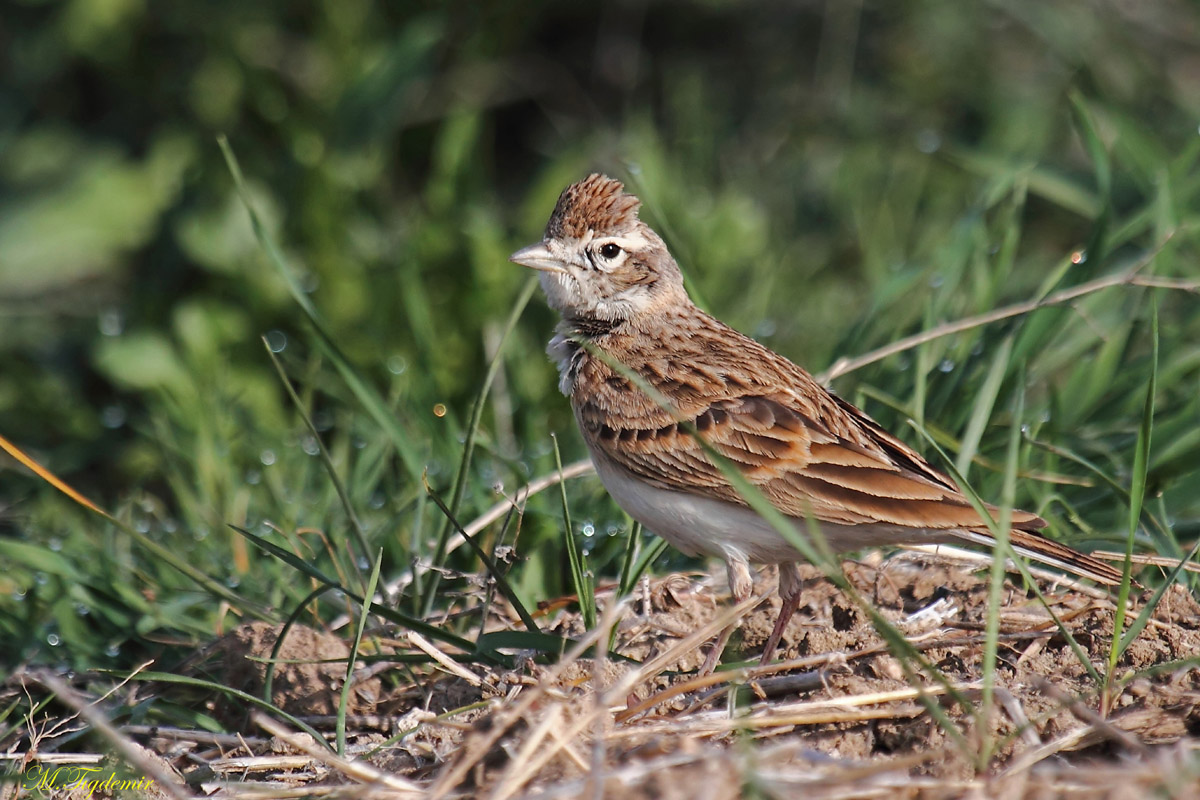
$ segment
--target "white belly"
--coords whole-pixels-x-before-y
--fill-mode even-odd
[[[592,460],[603,485],[619,506],[633,518],[683,552],[690,555],[700,554],[725,558],[733,551],[756,563],[784,563],[804,560],[803,556],[769,523],[749,508],[715,499],[656,488],[627,473],[600,452],[592,451]],[[931,544],[956,538],[948,531],[937,532],[885,524],[843,525],[821,522],[820,529],[833,551],[841,552],[891,544],[912,543]],[[806,520],[789,517],[798,532],[806,537],[808,524]]]

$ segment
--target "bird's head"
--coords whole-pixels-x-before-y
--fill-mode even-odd
[[[660,237],[638,218],[639,198],[624,192],[621,182],[599,174],[594,174],[566,188],[560,195],[541,242],[519,250],[510,257],[510,261],[541,271],[540,282],[550,305],[568,319],[618,321],[629,320],[687,299],[681,272]]]

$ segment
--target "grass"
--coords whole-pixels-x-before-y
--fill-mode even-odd
[[[363,574],[357,556],[366,545],[367,529],[355,510],[352,492],[339,476],[340,466],[324,443],[312,408],[307,407],[301,393],[293,389],[283,364],[268,345],[268,358],[276,369],[314,445],[333,490],[329,501],[342,509],[344,522],[339,530],[323,534],[326,555],[339,577],[326,576],[315,565],[322,560],[318,551],[303,547],[303,541],[294,533],[283,538],[290,542],[291,551],[249,530],[240,529],[241,533],[274,560],[277,567],[291,568],[319,583],[318,589],[310,592],[296,606],[291,616],[293,620],[308,607],[319,608],[326,590],[333,589],[354,603],[365,604],[374,591],[379,575],[381,551],[369,576]],[[1017,472],[1053,472],[1060,475],[1067,474],[1057,464],[1051,470],[1028,463],[1035,449],[1018,447],[1027,415],[1022,411],[1027,385],[1025,368],[1018,368],[1014,352],[1024,330],[1021,324],[1038,313],[1030,306],[998,343],[990,365],[977,364],[973,381],[969,384],[958,381],[960,392],[968,385],[973,386],[974,400],[965,404],[961,415],[962,439],[943,429],[942,436],[958,451],[958,467],[946,463],[965,486],[965,469],[982,466],[976,455],[986,432],[992,428],[993,411],[1006,386],[1014,396],[1015,410],[1007,424],[1007,453],[1002,471],[1004,503],[998,525],[1004,526],[1004,520],[1015,499]],[[909,681],[915,686],[923,685],[922,674],[932,679],[970,715],[976,714],[973,705],[941,672],[909,645],[908,640],[895,626],[871,607],[845,579],[838,564],[814,550],[812,562],[824,564],[828,576],[872,619],[880,634],[902,664]],[[1133,548],[1143,514],[1140,499],[1145,491],[1151,458],[1149,431],[1153,415],[1159,370],[1160,338],[1156,321],[1151,334],[1152,355],[1149,360],[1149,379],[1144,390],[1144,412],[1137,434],[1131,471],[1133,485],[1127,494],[1130,500],[1128,548]],[[440,575],[449,567],[447,541],[451,530],[460,533],[512,608],[520,615],[530,633],[539,634],[540,629],[494,559],[495,547],[490,555],[476,539],[466,533],[456,519],[453,506],[441,500],[438,492],[426,482],[426,490],[443,518],[447,533],[437,535],[438,545],[432,551],[435,558],[441,558],[432,574]],[[362,639],[364,628],[372,612],[381,614],[392,622],[457,646],[463,653],[454,657],[467,665],[479,660],[503,663],[507,660],[492,644],[485,644],[488,634],[476,638],[474,642],[449,633],[438,624],[430,624],[392,609],[384,609],[372,604],[368,613],[358,613],[354,653]],[[984,663],[983,708],[976,724],[983,730],[989,726],[983,721],[991,714],[1003,570],[997,565],[992,572]],[[596,629],[596,610],[589,558],[572,538],[567,538],[567,550],[571,567],[571,585],[580,601],[585,629]],[[482,439],[482,400],[476,401],[462,445],[454,493],[461,503],[465,481],[462,477],[470,470],[470,452],[477,438]],[[944,713],[934,698],[922,692],[917,697],[959,749],[968,754],[973,746],[962,734],[958,723]],[[1127,636],[1114,635],[1107,672],[1094,691],[1104,697],[1102,708],[1108,706],[1111,692],[1115,690],[1114,671],[1118,658],[1128,646],[1135,632]],[[631,535],[627,540],[622,555],[611,562],[617,574],[624,576],[622,587],[627,591],[631,586],[630,576],[638,540]],[[1119,281],[1080,294],[1080,302],[1093,303],[1132,288]],[[1031,354],[1029,372],[1035,371],[1042,362],[1042,354],[1053,353],[1051,345],[1061,331],[1046,327],[1050,337],[1043,347],[1030,347],[1026,342],[1026,351]],[[349,396],[361,398],[373,396],[353,388],[364,381],[344,359],[336,362],[338,374],[355,376],[346,380]],[[343,691],[337,729],[337,751],[344,756],[346,743],[346,694],[352,682],[347,680]],[[523,640],[524,645],[548,653],[560,652],[563,645],[555,636]],[[29,459],[28,464],[78,503],[88,503],[72,489]],[[566,531],[574,531],[571,521],[571,497],[563,480],[559,485]],[[1090,461],[1059,445],[1053,450],[1040,451],[1052,456],[1067,455],[1071,464],[1086,467]],[[762,499],[733,471],[729,476],[754,506]],[[529,298],[528,289],[517,298],[505,329],[510,330]],[[978,768],[986,769],[996,744],[984,743],[978,754]],[[928,372],[920,378],[921,388],[914,388],[915,395],[928,397],[931,384],[936,388],[936,382]],[[140,531],[101,510],[101,516],[136,538]],[[1073,488],[1098,488],[1078,475],[1076,481],[1059,480],[1058,485]],[[1142,612],[1137,624],[1144,626],[1154,606],[1162,597],[1161,590]],[[1128,589],[1127,584],[1119,598],[1116,631],[1121,633],[1124,604]],[[242,599],[239,594],[223,587],[213,593],[235,604]],[[950,335],[986,335],[986,326],[981,323]],[[1100,680],[1082,650],[1075,644],[1076,654],[1082,665]],[[479,396],[483,398],[498,373],[494,366],[489,372]],[[919,337],[921,341],[912,345],[924,349],[941,343],[939,338]],[[309,316],[319,341],[324,339],[315,312]],[[555,441],[553,445],[554,469],[561,473],[562,465]],[[185,574],[194,574],[192,568],[175,560],[176,567]],[[786,523],[778,521],[782,532],[792,538],[796,538]],[[365,595],[352,591],[350,584],[369,587]],[[1044,297],[1057,287],[1047,284],[1038,294]],[[1158,519],[1159,530],[1170,532],[1170,525]],[[339,349],[326,342],[325,353],[337,353]],[[810,545],[803,539],[797,539],[797,546],[807,550]],[[10,452],[21,458],[28,458],[9,444]],[[1069,640],[1072,636],[1066,626],[1057,622]],[[930,439],[933,446],[944,459],[949,457]],[[353,674],[354,662],[351,657],[346,676]],[[771,509],[764,504],[762,511],[770,517]],[[954,370],[940,369],[941,375],[950,375]],[[421,580],[415,577],[409,586],[418,586]],[[24,556],[31,563],[35,563],[33,553]],[[1021,570],[1033,585],[1026,568],[1021,566]],[[1097,487],[1105,491],[1109,488],[1102,482]],[[419,605],[419,591],[412,600]],[[148,677],[166,679],[160,673]],[[990,477],[987,470],[983,472],[985,482]],[[1170,577],[1174,579],[1180,572],[1176,569]],[[932,360],[925,356],[924,363],[933,364]],[[209,579],[200,585],[216,584]],[[1114,478],[1110,483],[1119,485],[1120,481]],[[498,355],[491,363],[500,364]],[[1005,381],[1010,374],[1016,381]],[[274,247],[269,247],[270,252],[280,252]],[[1001,551],[1006,550],[1001,537]]]
[[[145,162],[104,158],[90,140],[23,134],[2,160],[6,176],[19,183],[39,151],[76,166],[110,201],[66,202],[82,190],[51,167],[41,177],[46,202],[25,205],[75,231],[110,218],[112,230],[140,230],[160,213],[161,241],[95,239],[102,265],[130,261],[127,283],[94,272],[118,299],[101,309],[99,330],[53,310],[56,297],[76,298],[68,263],[101,269],[46,235],[46,308],[8,304],[0,344],[0,432],[13,459],[0,487],[0,630],[10,668],[52,666],[123,674],[154,658],[157,680],[240,621],[353,622],[354,643],[384,636],[384,624],[419,633],[458,663],[482,669],[518,669],[520,651],[547,665],[585,642],[617,642],[616,631],[599,636],[613,582],[625,596],[644,574],[699,566],[666,549],[612,506],[593,477],[564,482],[473,528],[496,502],[585,455],[542,351],[554,321],[527,277],[505,261],[514,248],[536,237],[559,189],[598,164],[625,179],[646,201],[644,216],[665,235],[706,308],[799,362],[947,469],[954,468],[981,498],[1038,512],[1052,537],[1085,549],[1153,554],[1191,560],[1200,541],[1199,145],[1186,99],[1153,54],[1126,67],[1129,87],[1106,73],[1129,50],[1122,24],[1075,19],[1076,11],[943,8],[935,26],[915,4],[889,20],[867,13],[859,57],[830,26],[819,44],[823,66],[811,90],[765,79],[779,71],[743,54],[761,92],[728,91],[738,72],[667,37],[652,71],[664,103],[631,96],[619,123],[599,124],[542,98],[512,108],[454,93],[462,72],[436,66],[429,32],[452,22],[433,10],[408,36],[353,51],[311,117],[341,108],[323,133],[274,126],[279,139],[305,150],[317,135],[327,156],[312,163],[264,147],[251,129],[232,123],[218,144],[203,129],[160,140]],[[1153,593],[1127,627],[1123,587],[1106,661],[1098,671],[1077,643],[1076,658],[1095,676],[1089,703],[1107,713],[1132,680],[1127,653],[1176,579],[1197,590],[1197,575],[1186,570],[1138,570]],[[995,698],[1002,612],[999,568],[991,576],[981,715],[958,699],[982,731]],[[118,725],[222,724],[185,704],[147,702],[113,711]],[[440,110],[353,74],[375,74],[356,51],[374,52],[403,86],[433,85],[463,106]],[[47,691],[0,701],[0,744],[26,736],[24,715],[45,712]],[[525,143],[537,140],[527,121],[546,103],[566,123],[535,161],[503,131]],[[1072,65],[1074,77],[1020,82],[1003,58],[1037,51],[1036,62]],[[938,680],[889,619],[878,621],[915,686]],[[958,740],[983,771],[1001,740]],[[579,603],[583,632],[538,604]],[[173,208],[168,173],[194,176]],[[860,64],[844,93],[832,64]],[[521,630],[495,630],[495,614],[510,608]],[[429,653],[406,651],[397,661],[425,670]],[[370,32],[343,19],[342,34],[367,42]],[[434,115],[412,129],[391,127],[421,112]],[[0,223],[0,256],[16,234]],[[465,55],[441,53],[456,68],[469,66]],[[965,723],[942,715],[952,739]]]

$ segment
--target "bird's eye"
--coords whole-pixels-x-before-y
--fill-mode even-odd
[[[618,256],[622,249],[617,245],[611,242],[602,245],[599,249],[600,255],[607,259],[612,259]]]

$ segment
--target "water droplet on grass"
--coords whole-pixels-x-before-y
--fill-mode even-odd
[[[101,424],[106,428],[111,429],[116,429],[121,427],[125,424],[127,417],[125,410],[119,405],[107,405],[101,412],[100,417]]]
[[[926,154],[931,154],[939,150],[942,142],[940,135],[935,131],[931,129],[923,129],[916,134],[916,146],[919,151]]]
[[[100,313],[98,320],[98,326],[100,331],[104,336],[115,337],[123,334],[124,324],[124,316],[118,309],[109,309]]]
[[[286,347],[288,342],[286,334],[278,330],[271,330],[266,334],[265,339],[270,350],[274,353],[281,353]]]

